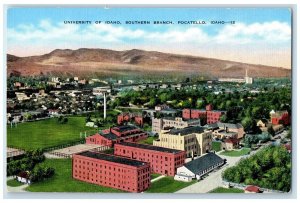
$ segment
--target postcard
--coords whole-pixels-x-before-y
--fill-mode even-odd
[[[8,6],[6,13],[6,77],[7,81],[6,118],[6,185],[8,193],[31,192],[132,193],[263,193],[291,193],[292,171],[292,106],[291,60],[292,56],[292,8],[284,7],[231,8],[225,7],[125,7],[117,6],[71,7],[41,6],[37,7]]]

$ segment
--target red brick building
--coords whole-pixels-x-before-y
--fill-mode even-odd
[[[276,112],[272,111],[270,112],[271,122],[274,125],[282,124],[285,125],[290,125],[291,119],[289,114],[288,111],[278,111]]]
[[[149,145],[133,143],[128,142],[126,143],[116,144],[114,147],[114,154],[117,155],[127,157],[132,159],[146,162],[150,163],[151,168],[151,172],[170,176],[174,176],[176,173],[176,169],[184,164],[186,155],[186,152],[184,151]]]
[[[132,126],[127,125],[125,126],[121,126],[113,127],[109,129],[102,130],[102,131],[86,138],[86,144],[94,144],[107,146],[112,147],[115,143],[128,142],[134,142],[148,138],[148,134],[139,128]]]
[[[213,108],[211,104],[207,105],[205,110],[203,109],[183,109],[182,112],[182,117],[185,119],[205,119],[207,124],[215,123],[219,121],[220,121],[220,117],[226,113],[225,111],[219,111],[213,110]]]
[[[135,160],[127,159],[122,157],[94,152],[86,151],[73,156],[72,165],[72,178],[82,181],[99,185],[118,189],[131,192],[141,192],[147,189],[150,185],[150,165],[151,164]]]
[[[117,116],[117,123],[120,125],[126,122],[134,121],[137,125],[142,126],[144,124],[144,120],[142,114],[136,113],[122,113]]]

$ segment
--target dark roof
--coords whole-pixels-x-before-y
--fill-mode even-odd
[[[126,125],[123,126],[119,126],[112,128],[115,130],[121,132],[130,131],[131,130],[140,129],[134,126]]]
[[[226,127],[225,128],[227,127],[232,129],[236,129],[243,128],[243,126],[239,123],[235,124],[231,123],[226,123],[219,122],[215,123],[207,125],[208,128],[222,128]]]
[[[142,166],[146,164],[145,162],[129,159],[117,156],[106,154],[94,152],[89,151],[85,151],[78,154],[76,155],[79,155],[96,159],[103,160],[111,162],[113,162],[125,165],[136,166]]]
[[[182,152],[181,150],[172,149],[168,148],[161,147],[150,145],[140,144],[129,142],[124,142],[122,143],[118,143],[121,145],[133,147],[145,149],[150,150],[163,152],[168,153],[174,153],[174,154]]]
[[[220,163],[224,163],[224,160],[220,157],[214,153],[209,153],[199,158],[189,162],[183,165],[186,167],[186,168],[195,174],[198,174],[203,171],[215,165]]]
[[[173,129],[169,131],[169,134],[175,135],[179,135],[180,132],[180,135],[186,135],[194,133],[200,133],[204,132],[204,128],[199,126],[191,126],[181,129]]]
[[[118,138],[118,136],[116,136],[116,135],[112,133],[110,133],[102,134],[101,132],[100,136],[102,136],[110,140],[113,140]]]

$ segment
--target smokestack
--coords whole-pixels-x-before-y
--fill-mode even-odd
[[[104,91],[104,119],[106,119],[106,93]]]

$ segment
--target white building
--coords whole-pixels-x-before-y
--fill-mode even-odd
[[[177,173],[174,179],[179,180],[187,181],[191,178],[199,180],[201,179],[201,177],[219,167],[220,167],[226,163],[226,160],[220,157],[214,153],[209,153],[202,156],[185,164],[177,169]]]

